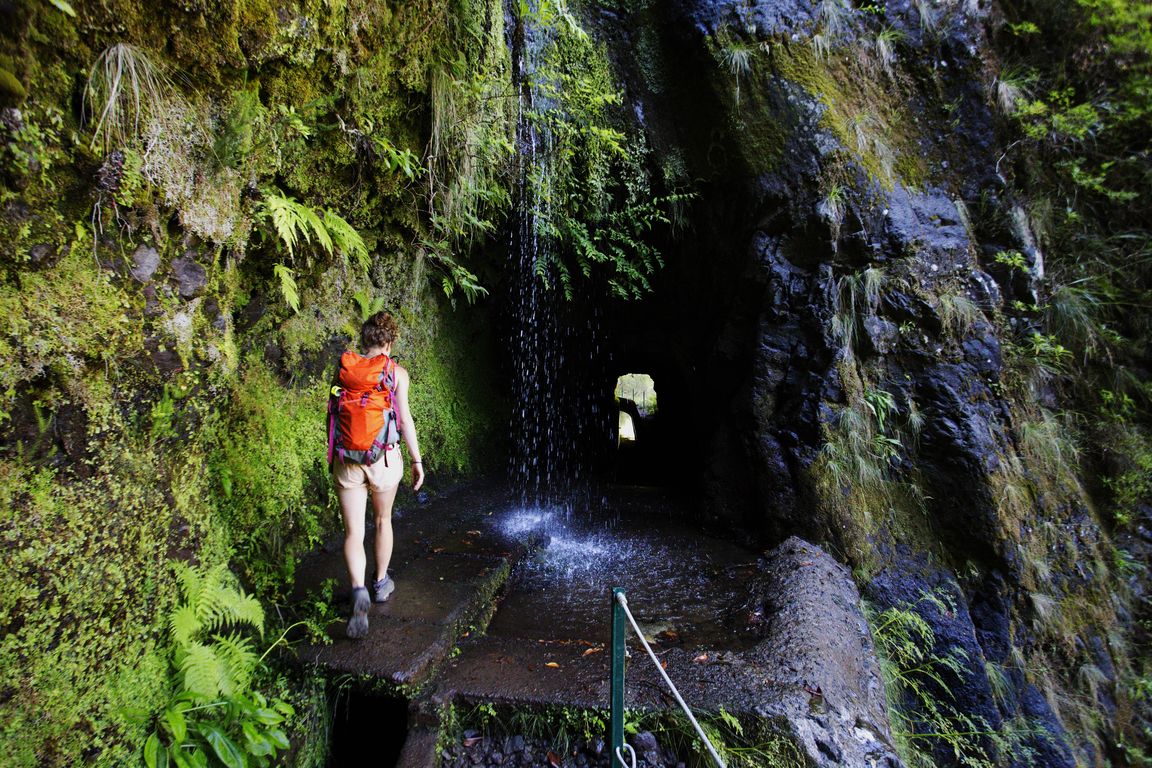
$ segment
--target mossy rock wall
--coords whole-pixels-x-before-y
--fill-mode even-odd
[[[443,294],[444,273],[422,242],[430,237],[420,170],[432,114],[430,77],[466,55],[481,54],[495,68],[507,57],[499,34],[500,6],[483,3],[76,3],[74,16],[46,3],[11,3],[0,9],[0,88],[3,92],[0,251],[0,534],[6,555],[0,612],[0,748],[10,765],[131,765],[171,690],[166,620],[176,598],[171,560],[230,564],[248,589],[267,601],[283,602],[300,556],[341,529],[324,462],[327,385],[338,351],[355,343],[363,311],[385,307],[399,317],[403,336],[396,350],[413,376],[412,404],[432,489],[491,466],[504,423],[488,355],[491,339],[482,313]],[[364,238],[368,265],[306,233],[291,252],[259,210],[269,192],[345,219]],[[292,761],[311,765],[324,758],[323,684],[295,675],[259,684],[298,704]],[[103,76],[93,65],[119,43],[124,71],[157,78],[134,94],[125,74],[127,120],[117,129],[97,129],[108,92],[86,99],[85,87]],[[290,269],[300,308],[291,308],[276,265]]]
[[[1122,3],[649,2],[534,4],[535,23],[552,14],[552,127],[562,146],[551,226],[568,238],[538,270],[575,295],[649,296],[634,306],[608,305],[604,360],[642,362],[656,377],[662,418],[682,417],[666,445],[702,451],[674,481],[696,484],[717,523],[779,541],[793,533],[821,543],[849,565],[883,627],[910,625],[941,666],[926,699],[896,677],[889,692],[907,759],[942,765],[1139,763],[1148,734],[1147,608],[1141,608],[1140,529],[1151,513],[1147,316],[1146,188],[1146,153],[1089,168],[1078,146],[1118,152],[1147,140],[1147,40],[1098,31],[1104,10],[1124,24],[1146,18]],[[413,404],[432,478],[471,472],[498,458],[503,409],[489,304],[467,305],[480,283],[505,286],[494,233],[513,201],[514,90],[504,4],[488,2],[269,2],[199,3],[7,4],[0,8],[0,431],[0,535],[14,565],[3,574],[0,747],[19,764],[129,763],[170,687],[163,621],[173,601],[171,559],[230,564],[264,600],[281,600],[301,553],[339,527],[322,460],[322,413],[328,368],[371,308],[392,309],[406,330],[399,351],[414,376]],[[1011,88],[1010,56],[1039,71],[1104,47],[1133,79],[1111,95],[1126,106],[1116,130],[1083,104],[1105,80],[1071,85],[1034,100]],[[106,115],[112,63],[139,76],[120,121]],[[117,706],[126,690],[157,692],[131,712]],[[314,680],[293,681],[301,701],[317,695]],[[876,636],[888,653],[907,651],[895,637]]]

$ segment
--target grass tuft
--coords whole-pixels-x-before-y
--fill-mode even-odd
[[[160,116],[167,108],[171,84],[147,51],[129,44],[119,43],[109,47],[98,57],[90,71],[84,94],[85,116],[95,118],[91,148],[101,148],[104,153],[130,145],[139,139],[149,118]]]
[[[959,339],[969,334],[972,330],[983,318],[983,314],[977,304],[971,299],[962,293],[943,293],[939,298],[937,309],[941,321],[948,334]]]

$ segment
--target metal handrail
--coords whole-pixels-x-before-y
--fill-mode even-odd
[[[624,666],[626,633],[624,623],[626,618],[662,677],[698,734],[704,742],[713,759],[719,768],[726,768],[725,764],[697,721],[694,715],[663,668],[640,629],[629,609],[624,589],[616,586],[612,590],[612,640],[610,702],[610,747],[615,758],[625,768],[636,768],[636,751],[624,741]],[[631,761],[626,762],[622,753],[626,749],[630,752]]]

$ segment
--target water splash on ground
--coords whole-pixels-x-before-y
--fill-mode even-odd
[[[539,540],[542,546],[535,556],[518,563],[509,594],[489,630],[494,634],[519,635],[542,632],[559,637],[603,640],[607,631],[611,588],[618,586],[628,591],[630,605],[646,634],[673,642],[737,644],[741,640],[730,631],[732,614],[745,596],[745,583],[754,571],[755,554],[734,542],[712,537],[687,520],[682,509],[674,506],[666,494],[649,494],[625,499],[615,494],[596,510],[567,510],[561,507],[518,507],[504,512],[497,525],[505,536]]]

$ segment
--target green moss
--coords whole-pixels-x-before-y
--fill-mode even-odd
[[[27,92],[20,80],[11,72],[8,69],[0,68],[0,105],[7,106],[17,106],[23,102],[27,95]]]
[[[778,114],[772,98],[780,90],[780,84],[773,73],[766,50],[758,45],[741,42],[727,29],[723,29],[714,37],[708,38],[707,45],[717,67],[714,77],[717,86],[717,96],[727,109],[730,128],[746,164],[755,173],[769,172],[776,167],[782,158],[789,133],[787,116]]]
[[[927,172],[914,129],[915,124],[899,96],[900,91],[867,71],[859,56],[835,55],[821,60],[808,45],[779,41],[772,44],[771,59],[775,72],[787,80],[800,85],[826,107],[820,124],[832,132],[856,157],[872,178],[889,188],[898,181],[910,188],[923,185]]]
[[[235,552],[235,564],[260,596],[280,596],[290,586],[299,557],[337,527],[338,516],[329,501],[325,448],[324,410],[328,385],[322,381],[299,390],[285,389],[258,356],[248,356],[243,373],[232,390],[225,417],[216,424],[218,442],[208,457],[212,491],[220,521],[226,526]]]
[[[138,466],[110,460],[107,472],[80,486],[47,470],[38,470],[8,459],[0,460],[0,537],[9,556],[0,579],[0,623],[7,628],[0,645],[0,688],[8,699],[0,715],[0,747],[14,766],[75,763],[81,755],[98,756],[103,765],[132,763],[132,745],[142,739],[140,723],[133,720],[131,708],[146,713],[160,704],[166,688],[166,663],[159,645],[160,614],[168,603],[162,569],[169,519],[156,486],[156,466]]]
[[[87,360],[113,366],[143,344],[140,329],[136,320],[135,299],[126,293],[107,271],[95,267],[86,233],[78,232],[60,261],[50,270],[22,273],[18,280],[0,283],[0,354],[4,361],[0,368],[0,420],[13,406],[19,387],[49,371],[55,372],[63,378],[82,375]]]

